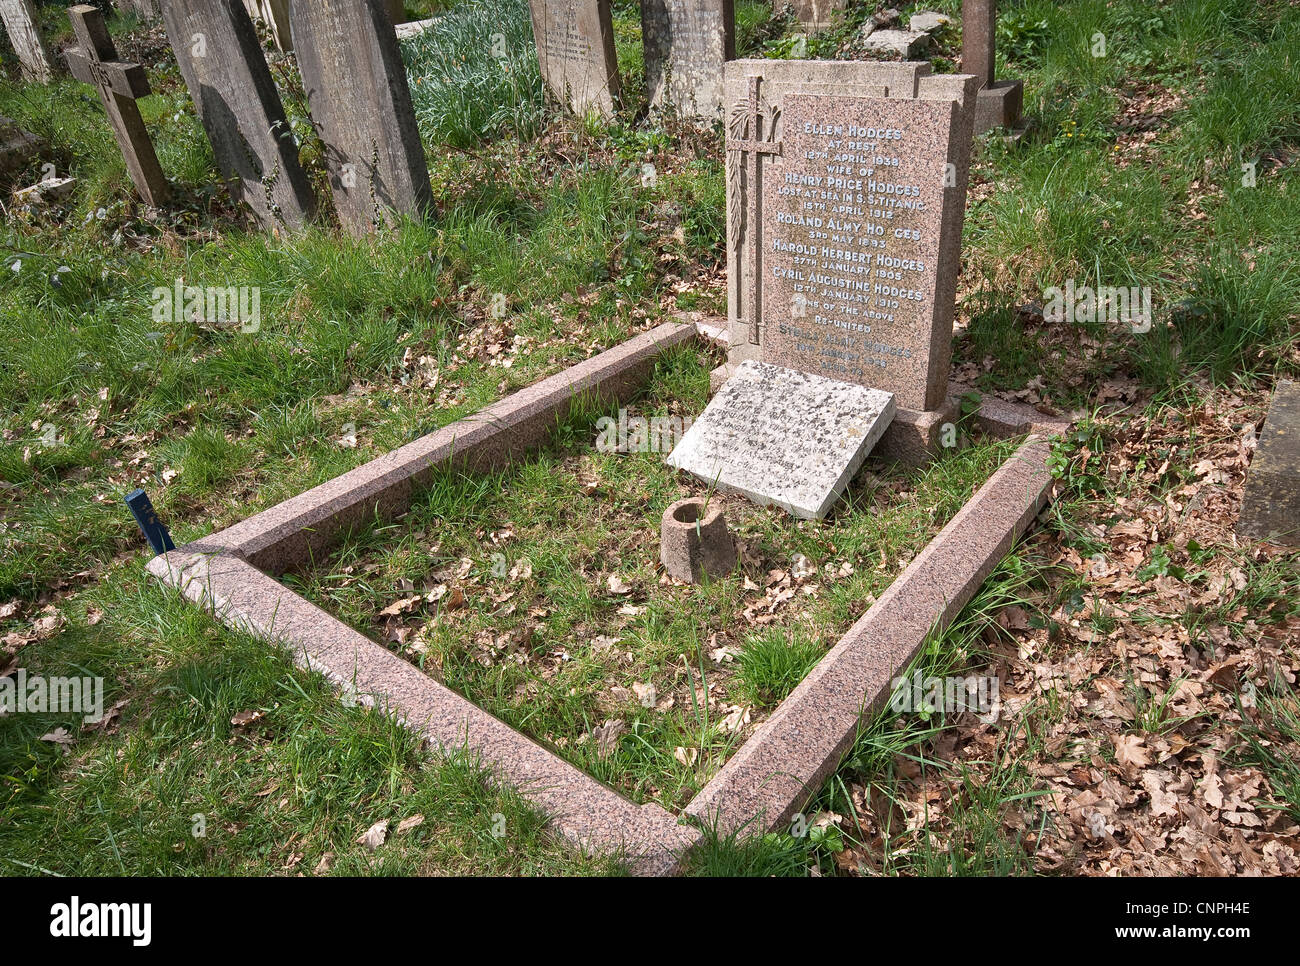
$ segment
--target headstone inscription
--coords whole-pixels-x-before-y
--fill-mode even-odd
[[[764,199],[761,358],[769,362],[893,392],[905,409],[933,410],[946,398],[955,291],[965,199],[967,152],[955,151],[962,132],[969,144],[969,117],[963,133],[957,102],[792,94],[785,99],[785,129],[781,159],[765,168],[762,185]]]
[[[916,418],[946,403],[953,309],[969,158],[975,78],[964,75],[931,76],[927,65],[738,61],[728,65],[728,226],[729,270],[745,282],[731,308],[743,327],[736,368],[667,461],[704,480],[810,519],[826,514],[902,406]]]
[[[48,48],[38,28],[32,0],[0,0],[0,16],[3,20],[10,42],[21,65],[24,79],[33,82],[48,83],[52,76],[52,62]]]
[[[727,98],[731,108],[727,148],[729,308],[733,365],[754,358],[894,392],[900,407],[912,411],[936,410],[946,399],[952,317],[969,160],[971,112],[975,79],[965,75],[931,75],[925,63],[786,62],[734,60],[727,68]]]
[[[384,0],[314,0],[291,4],[294,44],[313,119],[325,145],[325,160],[341,224],[355,235],[378,230],[392,213],[420,217],[432,208],[433,202],[423,144],[420,139],[395,29]]]
[[[197,112],[212,145],[217,164],[230,183],[234,200],[245,202],[265,229],[281,224],[293,229],[302,228],[314,218],[315,201],[308,179],[299,162],[298,149],[250,17],[239,0],[168,0],[163,12],[166,30]]]
[[[1013,129],[1019,126],[1023,103],[1023,81],[996,81],[996,0],[962,0],[962,70],[977,77],[982,85],[976,99],[974,133],[979,134],[997,127]]]
[[[724,63],[735,58],[735,25],[733,0],[640,0],[647,84],[653,107],[672,107],[682,117],[711,123],[722,116]]]
[[[76,79],[94,85],[98,90],[130,176],[144,201],[154,207],[166,202],[169,190],[135,99],[151,93],[143,65],[118,62],[115,47],[107,31],[102,13],[95,6],[80,4],[67,9],[79,46],[67,50],[65,54],[70,71]]]
[[[594,111],[606,118],[612,117],[619,90],[619,79],[614,42],[610,0],[529,0],[533,28],[541,74],[552,93],[573,112],[580,114]]]
[[[891,393],[751,360],[742,363],[666,459],[668,464],[688,472],[720,491],[744,496],[762,505],[778,505],[800,519],[822,519],[836,502],[892,419],[895,406]]]
[[[1256,450],[1248,471],[1236,533],[1250,540],[1262,540],[1300,548],[1300,383],[1283,380],[1277,384]]]

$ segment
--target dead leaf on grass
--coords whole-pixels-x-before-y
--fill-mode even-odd
[[[369,828],[357,839],[356,843],[362,845],[371,852],[375,851],[385,843],[387,836],[387,829],[389,822],[385,819],[375,823]]]
[[[400,835],[404,835],[412,829],[422,825],[425,820],[423,814],[415,814],[400,821],[396,829],[396,834]]]

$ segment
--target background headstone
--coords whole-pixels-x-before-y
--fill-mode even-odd
[[[1237,529],[1238,535],[1253,540],[1264,540],[1290,546],[1300,546],[1300,382],[1280,381],[1275,389],[1264,427],[1248,472]]]
[[[24,78],[32,82],[48,83],[52,76],[52,62],[49,50],[39,32],[32,0],[0,0],[0,16],[3,20],[10,42],[21,65]]]
[[[292,50],[292,38],[289,11],[290,0],[242,0],[245,9],[251,18],[262,21],[270,31],[273,41],[278,49],[286,52]]]
[[[820,31],[832,25],[836,14],[842,12],[846,8],[847,0],[773,0],[774,11],[778,16],[787,5],[792,6],[796,17],[801,25],[810,32]]]
[[[776,504],[802,519],[821,519],[838,499],[892,419],[895,405],[890,393],[750,360],[740,365],[665,461],[723,492],[742,495],[762,505]]]
[[[790,61],[756,59],[731,61],[724,68],[729,141],[751,137],[750,101],[754,78],[758,80],[757,104],[762,137],[780,143],[785,131],[782,107],[786,94],[849,95],[860,97],[889,97],[960,102],[968,115],[975,81],[963,75],[932,75],[929,64],[863,61]],[[761,356],[758,335],[750,324],[750,318],[762,318],[763,287],[758,284],[764,254],[761,248],[751,249],[751,239],[757,239],[757,231],[748,230],[749,208],[758,207],[758,225],[762,225],[762,192],[751,188],[755,164],[751,152],[728,149],[726,157],[727,205],[728,310],[730,334],[729,366]],[[770,155],[762,154],[757,165],[759,171],[775,161]],[[957,165],[964,178],[966,163]],[[900,397],[899,406],[913,408]]]
[[[122,12],[133,12],[143,19],[151,19],[159,16],[161,0],[116,0],[116,4]]]
[[[314,217],[315,201],[308,179],[299,162],[298,150],[251,20],[239,0],[168,0],[163,13],[166,29],[197,112],[211,142],[217,163],[226,178],[231,180],[234,199],[245,202],[262,225],[268,228],[280,223],[297,230]]]
[[[541,74],[548,87],[559,100],[575,113],[582,114],[593,109],[605,118],[612,117],[619,90],[619,80],[613,33],[610,0],[530,0],[531,15]]]
[[[391,213],[421,217],[433,204],[423,145],[418,134],[406,73],[393,24],[384,0],[315,0],[294,3],[291,8],[294,44],[312,116],[325,146],[325,160],[340,221],[346,229],[358,235],[374,230]]]
[[[893,392],[907,410],[933,410],[946,400],[955,294],[969,160],[970,121],[955,101],[789,94],[784,101],[783,155],[763,171],[761,359],[772,363]]]
[[[395,31],[399,40],[405,40],[416,36],[437,24],[439,18],[435,17],[426,19],[395,24]]]
[[[929,34],[921,31],[887,29],[874,31],[860,42],[864,53],[874,55],[886,55],[895,56],[902,60],[907,60],[923,55],[929,44]]]
[[[734,0],[640,0],[647,85],[653,106],[672,106],[683,117],[704,119],[709,122],[721,117],[723,101],[723,70],[725,62],[735,58]]]
[[[36,136],[20,128],[16,122],[8,117],[0,116],[0,174],[8,174],[24,167],[36,153],[40,143]]]
[[[144,67],[118,61],[115,47],[107,31],[102,13],[94,6],[81,4],[69,8],[68,12],[79,46],[64,52],[73,77],[97,88],[132,181],[145,202],[156,207],[164,203],[169,195],[168,185],[158,162],[151,139],[144,125],[136,100],[151,93]]]
[[[996,0],[962,0],[962,71],[978,77],[981,87],[975,106],[974,134],[979,134],[997,127],[1013,129],[1019,124],[1023,105],[1023,81],[996,81]]]

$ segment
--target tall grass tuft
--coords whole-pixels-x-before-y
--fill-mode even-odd
[[[527,0],[476,0],[456,6],[440,17],[434,25],[402,44],[419,128],[425,140],[469,149],[491,138],[511,135],[530,140],[542,127],[545,117],[544,87],[538,64]]]

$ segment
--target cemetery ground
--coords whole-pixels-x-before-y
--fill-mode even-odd
[[[260,234],[222,199],[210,151],[160,28],[110,19],[120,53],[147,64],[154,93],[140,104],[177,198],[160,214],[138,204],[94,92],[64,77],[47,86],[0,83],[0,111],[49,145],[12,186],[35,183],[45,160],[78,181],[70,198],[28,210],[7,202],[0,302],[2,433],[0,444],[0,670],[104,677],[105,719],[30,713],[0,719],[0,861],[6,873],[617,873],[618,859],[578,856],[519,795],[489,785],[478,762],[432,754],[398,724],[356,705],[255,638],[231,631],[146,577],[141,540],[120,498],[143,485],[180,544],[239,521],[684,311],[725,314],[722,138],[646,117],[635,4],[614,5],[625,102],[612,123],[565,117],[543,100],[525,3],[459,4],[404,48],[438,211],[359,241],[325,228],[285,237]],[[1248,456],[1275,380],[1300,370],[1299,84],[1300,8],[1278,1],[1008,3],[999,24],[1000,75],[1024,77],[1030,129],[1016,141],[982,137],[972,169],[959,287],[954,379],[980,393],[1040,405],[1077,423],[1053,448],[1054,501],[952,625],[928,643],[916,667],[923,675],[997,674],[999,715],[881,713],[864,729],[796,832],[749,839],[707,834],[687,864],[698,874],[1294,874],[1300,867],[1297,555],[1233,536]],[[599,452],[596,421],[617,411],[587,407],[558,427],[544,451],[495,478],[441,475],[402,520],[363,529],[289,585],[631,798],[678,809],[1011,451],[963,419],[956,444],[925,470],[870,462],[829,518],[814,524],[719,495],[744,547],[736,575],[695,587],[664,580],[657,563],[658,514],[677,497],[709,491],[663,467],[661,454]],[[1043,318],[1043,289],[1066,281],[1152,287],[1157,311],[1149,329]],[[691,346],[663,357],[629,415],[692,418],[705,406],[713,351]],[[184,284],[259,288],[260,319],[158,318],[154,291]],[[790,23],[738,2],[740,56],[790,56],[799,42]],[[294,71],[272,60],[310,174],[322,178]],[[875,7],[851,4],[846,25],[807,41],[808,57],[853,55],[855,28]],[[961,39],[956,26],[939,35],[935,69],[950,69]],[[60,8],[40,7],[54,47],[68,43]],[[496,30],[508,36],[505,65],[488,48]],[[1109,37],[1107,56],[1092,56],[1093,33]],[[956,16],[958,2],[923,5]]]

